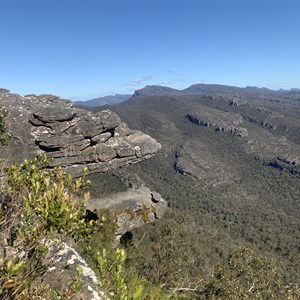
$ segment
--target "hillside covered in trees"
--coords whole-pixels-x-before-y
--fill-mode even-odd
[[[162,278],[186,277],[189,283],[192,277],[194,282],[214,272],[216,266],[237,249],[245,246],[251,248],[257,255],[261,254],[273,259],[280,264],[285,283],[299,283],[300,255],[299,207],[300,195],[300,167],[299,163],[300,145],[300,92],[281,92],[252,88],[243,89],[239,88],[213,85],[198,85],[184,91],[164,90],[160,96],[161,89],[155,86],[139,91],[128,101],[111,107],[125,121],[133,128],[141,130],[152,135],[163,147],[153,159],[128,168],[125,173],[121,171],[111,174],[127,184],[140,185],[146,184],[161,193],[170,205],[170,214],[160,222],[135,232],[126,244],[129,252],[133,255],[140,251],[145,254],[145,261],[134,269],[155,279],[159,278],[156,270],[157,266],[161,266]],[[155,251],[161,251],[167,256],[163,260]],[[98,188],[101,180],[94,179]]]
[[[1,234],[0,261],[0,299],[214,299],[299,299],[299,214],[299,142],[297,116],[299,111],[297,94],[280,96],[276,95],[244,94],[239,91],[210,92],[206,94],[150,96],[136,94],[132,99],[112,108],[128,123],[129,127],[110,111],[92,113],[76,109],[51,95],[31,96],[26,99],[3,90],[4,98],[0,115],[0,150],[2,154],[0,218]],[[22,131],[36,125],[25,149],[14,147],[25,142],[30,133],[21,135],[13,129],[16,122],[22,123]],[[99,156],[90,158],[81,154],[86,148],[76,148],[80,137],[83,142],[91,141],[88,146]],[[68,171],[79,162],[82,173],[76,180]],[[50,113],[44,114],[45,109],[29,105],[38,98]],[[118,197],[125,198],[124,203],[104,208],[107,201],[116,202]],[[28,105],[25,116],[14,118],[23,105]],[[138,191],[147,191],[151,200],[148,205],[142,196]],[[18,160],[12,164],[8,153],[19,153]],[[5,107],[9,97],[13,97],[18,105]],[[138,206],[133,206],[132,196],[140,197]],[[124,231],[119,231],[125,219],[129,224]],[[267,116],[260,123],[259,115],[266,112]],[[169,206],[161,218],[165,205],[164,198]],[[92,172],[95,161],[99,171]],[[289,111],[288,122],[283,119]],[[61,105],[65,108],[61,111],[57,106]]]

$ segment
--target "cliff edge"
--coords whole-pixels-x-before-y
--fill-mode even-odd
[[[10,164],[15,161],[20,162],[34,157],[38,154],[45,154],[53,159],[49,167],[61,166],[75,177],[80,176],[85,167],[89,173],[105,172],[109,170],[141,161],[154,155],[162,147],[157,141],[142,132],[130,129],[116,114],[109,110],[105,110],[95,113],[73,107],[73,102],[51,95],[27,95],[23,97],[12,93],[5,89],[0,89],[0,107],[8,111],[8,117],[6,123],[7,131],[12,133],[12,137],[7,146],[0,149],[0,156],[6,161],[1,164]]]

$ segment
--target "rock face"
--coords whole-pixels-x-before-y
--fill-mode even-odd
[[[125,192],[116,193],[104,198],[96,199],[90,199],[86,205],[87,209],[93,212],[101,208],[108,208],[114,211],[117,216],[117,233],[116,231],[117,241],[127,232],[129,232],[133,229],[155,220],[161,218],[167,207],[167,203],[158,192],[151,192],[149,188],[145,187],[142,187],[137,189],[130,189]]]
[[[72,102],[52,95],[28,95],[23,97],[19,95],[11,94],[8,90],[0,89],[0,107],[8,110],[8,116],[6,124],[8,131],[12,133],[12,138],[7,147],[0,148],[0,156],[9,164],[15,161],[21,161],[43,153],[52,158],[50,167],[61,166],[74,176],[80,176],[85,166],[89,173],[104,172],[111,169],[138,162],[155,154],[162,146],[149,136],[139,131],[130,130],[126,124],[121,122],[120,118],[108,109],[94,114],[82,109],[74,108]]]
[[[53,247],[52,252],[50,251],[49,263],[50,265],[44,277],[43,282],[44,284],[48,285],[53,289],[60,290],[64,290],[70,286],[76,277],[78,273],[78,268],[81,268],[82,272],[80,280],[81,284],[80,290],[71,298],[75,300],[77,299],[84,300],[103,300],[108,298],[99,290],[99,282],[95,273],[87,264],[83,258],[71,247],[67,244],[63,242],[57,247]]]
[[[200,139],[188,141],[178,149],[175,155],[175,161],[173,167],[175,171],[182,175],[191,177],[189,178],[194,181],[196,185],[200,183],[203,186],[211,188],[215,188],[221,186],[227,186],[231,184],[240,177],[233,165],[229,164],[217,155],[217,151],[212,146],[208,152],[206,144]]]
[[[210,110],[214,112],[210,115],[201,113],[189,114],[185,117],[187,120],[194,124],[203,126],[207,127],[211,127],[215,128],[215,131],[225,132],[229,132],[237,136],[242,137],[248,137],[248,133],[246,128],[239,126],[242,122],[242,118],[234,114],[225,113],[221,113],[217,112],[217,115],[212,109]]]
[[[108,208],[114,211],[117,217],[116,246],[118,244],[122,236],[133,229],[160,218],[167,207],[167,202],[162,198],[160,194],[156,192],[151,192],[146,186],[138,189],[132,189],[125,192],[117,193],[101,199],[90,199],[87,203],[87,209],[93,212],[101,208]],[[99,288],[99,282],[94,271],[88,265],[85,261],[76,251],[73,247],[64,242],[51,248],[49,255],[49,267],[44,277],[43,283],[49,285],[52,289],[63,290],[67,287],[71,286],[72,282],[78,273],[78,266],[82,271],[82,276],[81,281],[82,285],[80,291],[71,299],[91,300],[101,300],[108,299],[104,293]]]
[[[23,97],[19,95],[11,94],[8,90],[0,89],[0,109],[7,110],[6,130],[12,134],[12,138],[6,147],[0,147],[0,158],[3,158],[0,167],[32,158],[39,154],[45,154],[51,158],[50,168],[61,166],[75,177],[80,176],[84,168],[88,169],[88,173],[105,172],[111,169],[138,162],[154,155],[162,147],[157,141],[142,132],[129,129],[126,123],[121,122],[120,118],[116,114],[109,110],[93,113],[74,107],[72,102],[52,95],[28,95]],[[117,240],[128,231],[161,217],[168,205],[159,194],[144,187],[139,189],[134,189],[102,199],[92,199],[87,204],[87,210],[93,211],[102,208],[109,208],[115,211],[118,223]],[[99,283],[94,272],[71,246],[64,242],[59,245],[55,245],[50,252],[48,259],[50,265],[44,277],[43,283],[55,289],[62,290],[70,286],[77,274],[79,265],[82,271],[82,288],[79,294],[71,299],[93,300],[108,299],[99,289]],[[0,197],[0,206],[7,200]]]
[[[281,171],[283,171],[291,173],[291,174],[299,176],[300,174],[300,164],[299,160],[296,159],[283,156],[279,156],[273,160],[269,161],[266,162],[265,165],[271,167],[272,167]]]

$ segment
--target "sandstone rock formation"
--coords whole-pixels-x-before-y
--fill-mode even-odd
[[[45,154],[52,159],[48,167],[53,168],[59,166],[76,177],[81,175],[84,168],[90,173],[105,172],[111,169],[138,162],[154,155],[162,146],[149,136],[139,131],[131,130],[116,114],[109,110],[94,113],[74,107],[72,102],[52,95],[28,95],[23,97],[15,94],[11,94],[8,90],[0,89],[0,109],[5,109],[8,113],[5,129],[13,135],[7,146],[0,148],[0,158],[4,158],[0,163],[0,171],[4,165],[33,158],[38,154]],[[167,206],[166,201],[161,198],[160,194],[143,187],[101,199],[91,199],[87,204],[87,210],[93,211],[102,208],[109,208],[115,211],[117,216],[118,228],[116,234],[118,240],[128,231],[161,217]],[[99,290],[99,283],[94,272],[71,246],[64,242],[59,245],[54,245],[48,256],[49,267],[42,282],[55,289],[62,290],[69,286],[76,275],[78,266],[81,268],[83,277],[80,293],[73,299],[93,300],[106,299],[105,295]],[[0,197],[0,203],[5,204],[6,199]],[[2,235],[0,240],[8,238]],[[0,246],[0,258],[3,253]]]
[[[236,171],[234,166],[218,156],[215,147],[212,147],[208,150],[204,142],[198,139],[188,141],[178,149],[175,155],[175,159],[173,167],[175,171],[185,176],[189,176],[195,183],[195,185],[199,184],[206,187],[215,188],[221,186],[227,186],[231,184],[240,177]]]
[[[114,211],[117,216],[117,230],[116,235],[118,240],[127,232],[131,231],[133,229],[141,226],[148,222],[152,222],[156,219],[161,218],[167,207],[167,203],[158,192],[151,192],[149,188],[145,187],[141,187],[137,189],[130,189],[125,192],[116,193],[100,199],[90,199],[86,205],[87,209],[93,212],[101,208],[108,208]]]
[[[139,131],[130,130],[126,124],[121,122],[120,118],[108,109],[94,114],[82,109],[74,108],[72,102],[52,95],[28,95],[23,97],[19,95],[11,94],[8,90],[0,89],[0,107],[8,110],[7,129],[13,135],[8,147],[0,148],[0,157],[4,158],[6,163],[10,164],[14,161],[20,161],[31,158],[43,152],[53,159],[49,167],[61,166],[68,172],[75,176],[79,176],[86,166],[88,173],[103,172],[115,168],[138,162],[155,154],[162,146],[149,136]]]
[[[192,114],[187,114],[186,119],[192,123],[203,126],[208,127],[213,127],[217,131],[225,132],[229,132],[237,136],[242,137],[248,137],[248,133],[246,128],[241,127],[243,120],[241,116],[237,114],[226,112],[222,112],[211,108],[207,108],[206,112],[202,111],[196,112]]]

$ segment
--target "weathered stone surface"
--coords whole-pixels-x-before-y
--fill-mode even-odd
[[[74,109],[72,109],[56,107],[52,107],[50,111],[48,107],[42,107],[33,113],[33,117],[39,120],[43,123],[61,122],[66,121],[71,121],[76,115],[76,113]]]
[[[97,143],[99,142],[104,143],[110,138],[112,137],[112,133],[110,132],[106,132],[95,136],[91,139],[93,141],[91,142]]]
[[[276,169],[282,171],[288,172],[294,175],[300,176],[300,163],[299,159],[285,156],[283,155],[281,155],[276,158],[272,160],[268,161],[265,162],[265,165]]]
[[[115,135],[121,135],[121,136],[125,135],[129,135],[135,131],[133,130],[131,130],[125,122],[122,122],[115,130]]]
[[[85,167],[89,173],[103,172],[141,161],[154,155],[162,146],[151,137],[139,131],[132,130],[113,112],[106,110],[94,114],[85,110],[74,108],[70,101],[60,100],[58,96],[46,95],[28,95],[24,97],[11,94],[8,90],[0,89],[0,107],[8,110],[7,130],[12,133],[12,138],[7,147],[0,147],[0,158],[5,158],[1,165],[32,158],[41,153],[48,155],[52,160],[49,167],[61,166],[74,176],[80,176]],[[152,192],[147,188],[131,189],[125,193],[114,194],[107,198],[90,200],[87,205],[87,209],[92,211],[101,208],[109,208],[116,212],[118,223],[117,240],[128,231],[161,217],[167,206],[166,201],[157,192]],[[94,272],[71,246],[63,242],[59,245],[54,241],[47,258],[49,265],[48,270],[43,278],[43,283],[49,285],[52,289],[63,290],[69,287],[76,276],[78,267],[82,267],[82,289],[71,299],[92,300],[108,299],[99,289],[99,283]],[[4,203],[5,199],[0,199],[0,203]],[[2,249],[0,246],[0,257]]]
[[[116,193],[103,198],[91,199],[86,204],[87,209],[91,211],[95,211],[101,208],[108,208],[116,212],[118,228],[116,234],[119,237],[134,228],[139,227],[149,222],[152,222],[156,219],[161,218],[167,207],[167,203],[158,192],[151,192],[149,188],[145,187],[142,187],[137,189],[130,189],[125,192]]]
[[[96,153],[97,151],[99,161],[110,161],[117,156],[116,152],[114,148],[107,144],[99,144],[95,146],[96,150]]]
[[[10,164],[15,161],[21,161],[32,158],[38,154],[43,153],[54,159],[49,166],[53,167],[61,165],[66,170],[71,172],[73,176],[80,176],[82,171],[86,166],[90,173],[101,172],[137,162],[150,157],[155,154],[162,146],[149,136],[139,131],[135,131],[128,128],[127,124],[121,122],[120,118],[110,110],[104,110],[96,113],[92,113],[82,109],[74,108],[71,101],[63,100],[56,96],[48,95],[28,95],[24,97],[12,94],[8,90],[0,89],[0,106],[8,110],[7,129],[13,136],[7,147],[0,148],[0,157],[5,159],[6,164]]]
[[[208,127],[213,127],[216,131],[225,132],[229,132],[235,135],[243,138],[248,137],[248,133],[247,129],[241,126],[243,122],[243,118],[239,115],[231,112],[222,112],[218,110],[211,108],[207,108],[206,111],[201,111],[195,112],[191,114],[187,114],[185,118],[192,123],[203,126]]]
[[[90,268],[82,257],[71,247],[67,244],[63,242],[57,247],[53,247],[49,254],[49,262],[50,266],[44,278],[43,283],[49,285],[53,289],[62,291],[71,286],[72,282],[77,275],[78,274],[77,269],[78,267],[82,268],[81,289],[71,299],[78,300],[102,300],[107,299],[104,294],[99,291],[99,283],[96,275],[94,271]]]

